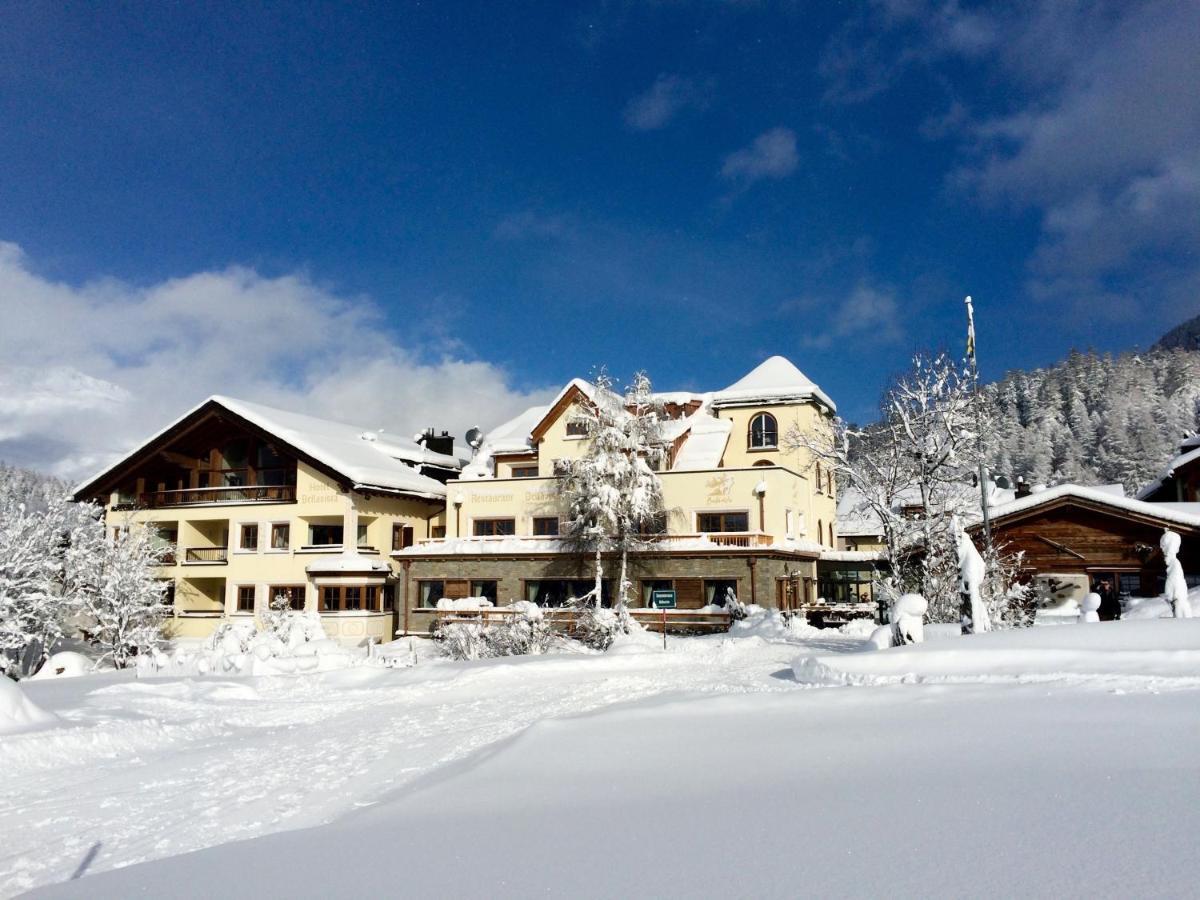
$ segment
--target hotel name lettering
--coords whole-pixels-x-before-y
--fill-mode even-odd
[[[509,493],[507,494],[471,494],[469,500],[473,503],[491,504],[500,503],[505,503],[513,501],[513,494]]]

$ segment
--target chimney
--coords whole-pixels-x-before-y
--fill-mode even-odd
[[[1015,489],[1015,498],[1018,499],[1028,496],[1033,492],[1030,485],[1023,476],[1018,476]]]
[[[453,456],[453,436],[447,431],[443,430],[439,436],[433,428],[427,428],[421,437],[420,441],[427,450],[449,456]]]

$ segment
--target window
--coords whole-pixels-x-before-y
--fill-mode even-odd
[[[270,548],[275,551],[287,550],[290,546],[290,525],[287,523],[276,523],[271,525]]]
[[[515,519],[509,518],[505,519],[475,519],[473,525],[473,535],[478,536],[502,536],[515,534]]]
[[[706,605],[726,606],[730,597],[736,599],[738,595],[738,583],[736,579],[705,579],[704,584],[704,601]]]
[[[292,610],[303,611],[305,607],[305,587],[301,585],[273,585],[268,588],[268,595],[272,604],[282,595],[288,598],[288,607]]]
[[[239,586],[237,589],[237,612],[253,612],[255,607],[255,586]]]
[[[559,519],[556,517],[534,517],[533,522],[533,534],[536,536],[557,536],[560,532]]]
[[[470,582],[470,596],[474,597],[485,598],[498,605],[498,580],[474,580]]]
[[[776,418],[768,413],[763,412],[756,415],[750,420],[749,445],[750,449],[776,449],[778,441],[778,432]]]
[[[414,545],[414,531],[412,526],[397,523],[393,525],[392,538],[392,548],[394,552]]]
[[[309,546],[341,546],[343,539],[343,526],[339,524],[310,524],[309,529]]]
[[[388,584],[381,587],[380,591],[382,602],[382,610],[386,612],[394,611],[395,607],[395,586]]]
[[[436,525],[430,527],[430,537],[434,539],[444,539],[446,535],[446,525]]]
[[[652,592],[658,590],[674,590],[674,581],[667,579],[654,579],[641,581],[642,591],[642,607],[650,607]]]
[[[722,512],[720,513],[702,513],[697,515],[697,530],[702,533],[733,532],[747,532],[749,517],[747,512]]]
[[[368,526],[361,523],[357,525],[356,542],[358,547],[368,547],[367,530]]]
[[[586,437],[588,433],[588,427],[586,423],[581,421],[568,421],[566,428],[566,434],[570,436]]]
[[[816,476],[815,480],[817,493],[823,493],[823,483],[822,468],[820,462],[815,462],[815,472]]]
[[[343,588],[343,609],[350,610],[357,610],[362,609],[362,588],[355,586],[348,586]]]
[[[540,606],[549,607],[562,607],[569,599],[581,597],[594,589],[594,579],[550,579],[548,580],[531,580],[525,582],[526,599]],[[611,606],[610,582],[605,579],[602,583],[602,605],[606,607]]]
[[[513,466],[511,469],[511,478],[534,478],[538,477],[538,467],[535,465],[525,465],[523,466]]]
[[[419,586],[420,606],[423,608],[436,608],[439,600],[444,596],[445,586],[445,582],[440,580],[420,581]]]
[[[766,459],[756,461],[753,465],[756,467],[761,467],[774,466],[775,464],[772,460]]]
[[[831,497],[834,493],[834,482],[832,470],[826,470],[826,482],[827,492]]]
[[[242,524],[240,527],[240,549],[248,551],[258,551],[258,524]]]
[[[321,607],[322,611],[338,611],[340,603],[340,588],[327,586],[321,589]]]
[[[820,544],[824,544],[824,533],[823,520],[818,519],[817,536],[817,542]]]
[[[792,537],[794,534],[793,526],[794,524],[794,518],[792,510],[785,510],[785,537]]]

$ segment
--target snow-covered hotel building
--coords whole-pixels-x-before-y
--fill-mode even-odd
[[[463,465],[448,435],[425,434],[421,443],[216,395],[191,410],[115,464],[77,488],[75,498],[102,504],[108,528],[151,527],[158,532],[167,552],[160,574],[169,584],[167,599],[172,606],[171,632],[180,637],[207,637],[222,620],[252,619],[281,594],[288,595],[293,608],[319,612],[328,634],[348,644],[392,639],[397,619],[397,577],[388,553],[434,534],[445,507],[445,481]]]
[[[570,548],[560,535],[566,510],[557,488],[555,461],[584,455],[588,439],[571,422],[573,408],[589,400],[589,382],[570,382],[549,405],[533,408],[487,433],[474,452],[456,448],[450,435],[427,432],[418,442],[216,395],[200,404],[76,490],[76,498],[103,504],[109,528],[152,527],[169,551],[162,567],[177,636],[205,636],[223,621],[260,614],[281,593],[297,608],[320,613],[328,634],[350,644],[429,630],[441,600],[482,596],[502,605],[521,598],[552,606],[592,587],[593,559]],[[833,477],[783,440],[791,428],[807,430],[835,412],[831,398],[786,359],[774,356],[722,391],[661,394],[668,416],[669,455],[659,474],[667,511],[661,532],[631,558],[636,606],[654,589],[674,588],[680,610],[700,609],[732,592],[743,601],[790,609],[815,600],[818,557],[836,554],[836,486]]]
[[[740,600],[770,607],[794,607],[815,599],[816,559],[835,548],[836,488],[832,474],[809,460],[803,451],[787,449],[784,438],[791,428],[809,430],[836,411],[831,399],[787,359],[773,356],[735,383],[717,392],[660,394],[668,416],[669,454],[659,473],[666,513],[662,531],[632,556],[633,605],[646,606],[652,589],[675,589],[679,610],[695,610],[721,601],[730,589]],[[576,405],[589,403],[591,384],[577,380],[566,385],[549,405],[533,408],[491,431],[459,478],[448,482],[445,532],[390,554],[400,567],[406,600],[401,628],[422,633],[430,627],[440,599],[476,596],[558,605],[593,588],[593,559],[572,550],[560,536],[566,510],[555,474],[555,461],[583,456],[588,438],[573,422]],[[605,596],[613,591],[616,565],[606,566]]]

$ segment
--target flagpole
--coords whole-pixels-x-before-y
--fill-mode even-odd
[[[982,423],[978,365],[977,360],[975,327],[972,296],[968,295],[965,299],[968,320],[967,353],[972,377],[976,406],[977,439],[979,443],[979,477],[985,548],[990,550],[992,546],[992,538],[989,503],[989,482],[984,450],[984,436],[982,432]]]

